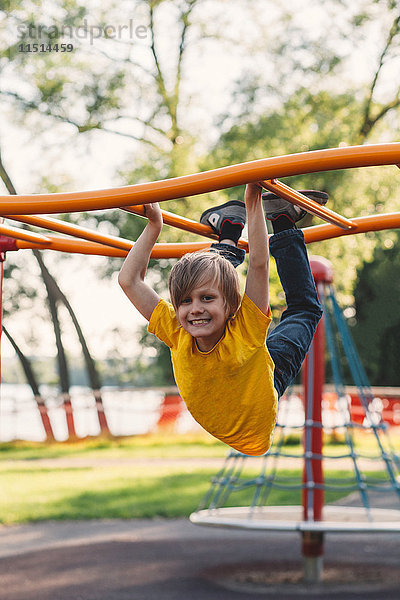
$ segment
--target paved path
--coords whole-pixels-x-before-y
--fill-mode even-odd
[[[58,457],[33,460],[36,468],[45,468],[49,469],[58,468],[80,469],[86,468],[122,466],[134,466],[158,467],[162,466],[169,467],[177,467],[188,466],[219,469],[225,464],[225,457],[109,457],[83,457]],[[333,458],[325,457],[323,464],[325,470],[345,470],[354,471],[354,465],[350,458]],[[280,469],[299,469],[304,466],[304,457],[297,458],[281,456],[279,460]],[[379,471],[385,466],[382,459],[375,460],[360,458],[358,462],[358,467],[364,471]],[[32,466],[32,461],[25,459],[9,460],[2,460],[3,467],[12,466],[13,468],[17,465],[24,469]],[[251,457],[246,466],[258,471],[264,464],[265,459],[261,457]]]
[[[262,567],[264,573],[274,573],[278,569],[301,569],[299,535],[295,533],[254,533],[199,527],[184,519],[162,520],[152,520],[61,522],[49,522],[0,528],[0,600],[241,600],[264,597],[269,599],[290,600],[303,597],[330,600],[400,600],[399,577],[393,576],[400,573],[400,536],[393,534],[340,536],[334,533],[326,537],[325,550],[325,567],[336,565],[342,570],[351,565],[355,572],[362,567],[375,574],[378,565],[385,564],[384,584],[367,583],[322,585],[313,590],[303,584],[292,586],[265,586],[255,594],[253,586],[242,587],[229,578],[238,566],[249,570]]]

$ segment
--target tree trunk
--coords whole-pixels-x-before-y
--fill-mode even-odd
[[[51,288],[51,293],[55,298],[57,303],[62,302],[70,315],[72,321],[78,336],[79,341],[81,345],[90,385],[95,399],[97,412],[101,433],[105,435],[110,435],[110,431],[108,425],[104,409],[101,393],[101,385],[100,376],[97,369],[96,364],[90,352],[83,333],[76,315],[64,293],[62,292],[57,283],[46,267],[39,251],[33,250],[35,257],[38,261],[42,274],[43,280],[48,283]]]
[[[52,320],[56,343],[57,351],[57,357],[58,371],[60,383],[60,387],[66,418],[69,438],[77,438],[76,433],[71,401],[70,390],[70,380],[68,364],[66,353],[63,345],[61,327],[58,314],[58,304],[56,296],[54,292],[53,279],[45,266],[39,251],[33,249],[33,253],[39,264],[43,280],[46,288],[48,304]]]
[[[94,395],[101,432],[106,435],[110,435],[109,427],[107,422],[101,395],[101,383],[99,374],[97,370],[95,362],[91,355],[81,328],[77,318],[68,300],[47,268],[42,258],[41,253],[37,250],[33,250],[33,254],[38,262],[46,288],[48,295],[49,307],[52,319],[56,339],[57,351],[58,368],[60,379],[60,386],[66,413],[69,436],[76,437],[72,410],[71,399],[69,391],[70,387],[70,382],[68,366],[66,355],[62,342],[61,329],[58,317],[57,302],[60,301],[65,305],[70,315],[77,333],[82,349],[90,384]],[[2,162],[0,153],[0,177],[11,195],[17,195],[16,190]]]
[[[76,437],[75,429],[72,411],[71,399],[69,393],[69,377],[67,360],[62,341],[60,324],[59,323],[56,302],[51,292],[51,283],[49,279],[44,281],[48,294],[48,302],[53,324],[56,339],[58,367],[60,382],[61,392],[63,396],[63,402],[66,416],[68,432],[70,437]],[[4,183],[10,195],[17,195],[16,189],[5,168],[0,153],[0,176]],[[40,254],[34,250],[33,252],[36,257]]]
[[[40,415],[46,436],[46,441],[54,441],[55,437],[44,400],[40,392],[38,383],[29,359],[23,353],[4,325],[2,329],[7,338],[10,342],[17,355],[24,372],[27,382],[30,386],[35,400],[37,404]]]

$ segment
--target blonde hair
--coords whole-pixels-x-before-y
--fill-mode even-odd
[[[202,251],[184,255],[173,267],[169,276],[169,288],[171,301],[176,311],[185,298],[197,287],[207,280],[217,283],[223,297],[225,306],[228,312],[229,317],[234,315],[240,306],[241,300],[238,274],[232,264],[218,252],[207,252]]]

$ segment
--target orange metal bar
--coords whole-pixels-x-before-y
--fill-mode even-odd
[[[211,228],[207,226],[192,220],[167,211],[161,210],[164,224],[172,226],[179,229],[204,236],[213,239],[218,239],[218,236],[213,232]],[[122,210],[145,217],[144,205],[137,205],[139,206],[125,207]],[[243,248],[247,248],[247,241],[240,238],[238,245]]]
[[[289,201],[328,222],[338,226],[344,229],[355,229],[355,224],[351,221],[331,210],[319,204],[315,201],[309,198],[279,181],[275,179],[274,180],[264,181],[260,182],[265,188],[275,193],[284,199]]]
[[[209,227],[189,219],[164,210],[162,210],[163,223],[192,233],[196,233],[212,239],[218,239],[218,237]],[[123,210],[137,215],[145,217],[145,207],[142,205],[123,207]]]
[[[354,218],[355,230],[345,230],[337,226],[330,224],[319,225],[303,229],[306,243],[311,243],[348,235],[364,233],[371,231],[376,231],[400,228],[400,212]],[[60,251],[87,254],[101,255],[113,257],[126,257],[127,250],[108,247],[98,243],[80,240],[76,240],[48,235],[49,243],[43,246],[43,250],[47,248]],[[210,242],[197,242],[193,243],[176,244],[162,243],[156,244],[151,255],[152,258],[179,258],[187,253],[209,248]],[[37,247],[28,242],[17,240],[17,245],[20,249]],[[133,242],[128,242],[133,246]]]
[[[252,182],[307,173],[379,165],[398,165],[400,161],[400,143],[393,143],[328,149],[264,159],[171,179],[110,189],[81,192],[16,196],[0,196],[0,215],[74,212],[130,206],[200,194]]]
[[[390,213],[353,218],[352,220],[357,227],[352,230],[344,230],[334,225],[328,224],[314,226],[303,229],[306,243],[311,243],[348,235],[364,233],[372,231],[376,231],[400,228],[400,212],[396,213]]]
[[[111,257],[125,257],[127,254],[127,250],[118,249],[93,242],[82,240],[69,239],[59,236],[55,236],[49,235],[49,244],[41,246],[41,249],[48,249],[71,253],[75,253],[106,256]],[[175,244],[163,243],[156,244],[151,254],[151,258],[179,258],[189,252],[193,252],[209,248],[211,242],[196,242],[192,243]],[[29,249],[35,246],[28,242],[17,239],[17,245],[18,249]],[[134,243],[130,242],[132,248]]]
[[[119,237],[100,233],[80,226],[55,219],[51,217],[42,217],[31,215],[9,215],[8,218],[14,220],[38,227],[43,227],[57,232],[66,234],[118,248],[129,250],[132,246],[131,242]]]
[[[0,224],[0,234],[16,239],[23,240],[33,243],[36,245],[47,245],[50,239],[46,236],[10,226],[4,224]]]

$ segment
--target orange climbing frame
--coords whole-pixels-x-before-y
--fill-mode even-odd
[[[303,229],[306,243],[311,243],[348,235],[359,234],[368,232],[400,228],[400,212],[354,218],[355,229],[345,230],[337,226],[326,224],[314,226]],[[60,236],[45,234],[49,241],[40,243],[40,249],[50,249],[64,252],[86,254],[101,255],[111,257],[125,257],[128,251],[99,243],[82,240],[75,240]],[[186,243],[156,243],[150,257],[155,259],[166,258],[179,258],[189,252],[205,249],[210,246],[210,242],[190,242]],[[16,244],[17,249],[38,248],[38,244],[17,239]],[[243,241],[241,245],[247,250],[247,242]],[[128,242],[129,246],[134,246],[133,242]]]
[[[301,193],[289,187],[278,180],[274,179],[269,181],[261,181],[263,187],[300,207],[330,223],[338,226],[344,229],[354,229],[355,227],[354,223],[331,210],[322,206],[315,201],[307,197]]]
[[[32,248],[51,249],[66,252],[124,257],[134,243],[130,241],[46,216],[38,216],[31,213],[50,213],[93,210],[118,207],[145,217],[145,204],[154,201],[160,201],[208,192],[254,181],[261,182],[263,186],[328,222],[329,223],[304,229],[305,239],[309,243],[346,235],[400,227],[400,213],[395,213],[348,219],[322,206],[276,179],[284,176],[357,167],[387,165],[400,165],[400,143],[393,143],[320,150],[259,160],[178,178],[105,190],[22,196],[0,196],[0,214],[16,221],[80,238],[76,240],[64,236],[42,235],[6,225],[0,225],[0,233],[14,239],[16,248]],[[179,258],[185,253],[207,248],[210,242],[193,242],[195,243],[155,244],[151,258]],[[164,224],[169,225],[212,239],[217,238],[210,228],[187,218],[162,210]],[[247,242],[241,239],[238,245],[248,250]]]
[[[31,225],[74,236],[90,241],[125,250],[129,250],[133,245],[133,243],[119,237],[100,233],[77,225],[62,221],[49,217],[43,217],[31,215],[9,215],[7,218]],[[38,240],[42,245],[46,241],[51,243],[50,238]],[[14,230],[25,233],[23,229]],[[21,237],[21,239],[30,239]],[[5,236],[8,234],[4,232]],[[2,233],[1,227],[0,232]]]
[[[144,204],[156,201],[162,201],[211,192],[248,183],[308,173],[360,167],[386,165],[400,165],[400,143],[346,147],[313,151],[258,160],[230,166],[191,175],[153,182],[102,190],[49,194],[11,196],[0,196],[0,215],[62,213],[97,210]]]

